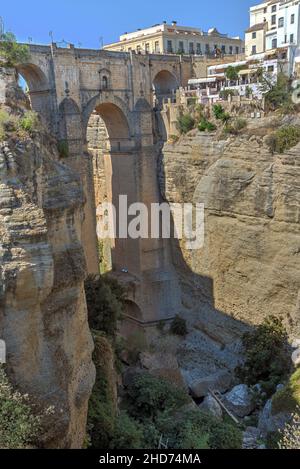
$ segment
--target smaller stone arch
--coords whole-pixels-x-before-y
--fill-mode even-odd
[[[47,78],[44,72],[37,65],[30,63],[26,63],[18,66],[17,69],[18,73],[23,76],[28,86],[30,92],[34,92],[49,91],[49,83]]]
[[[139,322],[143,320],[143,316],[142,311],[138,305],[134,301],[127,299],[124,303],[124,313],[126,317],[139,321]]]
[[[53,109],[51,96],[50,85],[47,77],[42,69],[33,63],[25,63],[17,67],[18,72],[24,79],[28,87],[28,95],[30,102],[31,108],[39,114],[46,127],[51,131],[53,131]]]
[[[177,78],[174,73],[166,69],[165,69],[158,72],[154,78],[153,82],[153,86],[154,98],[155,104],[161,106],[164,99],[168,99],[173,97],[175,92],[179,87],[179,82]]]

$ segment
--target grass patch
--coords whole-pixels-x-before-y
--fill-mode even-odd
[[[216,130],[216,125],[209,121],[205,118],[202,118],[199,123],[198,128],[198,129],[200,132],[204,132],[206,131],[211,132]]]
[[[60,158],[67,158],[69,155],[69,146],[67,141],[65,140],[60,140],[59,142],[58,140],[57,147]]]
[[[294,412],[299,405],[300,407],[300,368],[298,368],[291,376],[288,382],[283,389],[277,392],[274,396],[272,400],[272,413],[275,414],[282,412]]]
[[[297,145],[300,141],[300,127],[296,126],[284,126],[273,133],[269,136],[267,140],[267,144],[269,148],[271,153],[279,153],[281,154],[293,147]]]
[[[177,125],[178,129],[182,135],[187,133],[194,128],[195,124],[195,121],[193,117],[189,114],[183,114],[178,118]]]

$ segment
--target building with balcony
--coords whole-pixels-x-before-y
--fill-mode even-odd
[[[287,73],[291,76],[295,71],[297,61],[296,58],[298,55],[297,50],[300,46],[300,0],[270,0],[250,8],[250,27],[246,30],[245,41],[245,51],[246,57],[251,57],[266,53],[273,51],[278,51],[281,59],[286,58],[288,64]]]
[[[104,49],[115,51],[122,51],[126,52],[133,51],[137,53],[166,54],[180,54],[216,56],[224,55],[228,54],[233,55],[244,53],[244,41],[238,37],[231,37],[226,34],[219,33],[216,28],[212,28],[207,32],[202,31],[201,29],[184,26],[179,26],[175,20],[171,25],[164,22],[151,27],[122,35],[118,42],[104,46]]]

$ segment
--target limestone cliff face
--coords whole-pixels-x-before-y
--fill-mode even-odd
[[[204,314],[209,307],[220,312],[219,318],[233,317],[247,324],[259,323],[265,317],[271,314],[281,315],[285,318],[291,332],[299,333],[300,319],[300,144],[283,154],[271,154],[266,144],[266,136],[278,122],[270,117],[257,121],[250,121],[246,132],[238,137],[231,137],[226,140],[218,140],[214,134],[202,134],[196,131],[180,139],[177,144],[165,144],[161,157],[160,185],[163,196],[170,202],[199,202],[205,204],[205,244],[202,250],[186,251],[184,242],[173,243],[173,253],[185,292],[184,305],[189,310]],[[232,327],[219,330],[219,338],[223,339]],[[218,336],[218,326],[213,332]],[[300,124],[295,117],[293,123]]]
[[[86,274],[86,267],[80,237],[84,199],[82,189],[78,179],[68,168],[59,162],[55,141],[45,134],[37,133],[34,137],[21,140],[12,138],[0,144],[0,337],[6,341],[8,371],[13,382],[24,392],[28,393],[43,410],[53,405],[53,412],[45,422],[45,430],[41,437],[41,446],[53,448],[81,448],[85,432],[87,405],[94,379],[94,368],[91,358],[93,346],[88,326],[83,282]],[[14,87],[11,82],[6,96],[14,94]]]

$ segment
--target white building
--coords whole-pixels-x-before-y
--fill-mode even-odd
[[[250,27],[246,32],[246,56],[248,57],[265,52],[276,50],[281,54],[281,59],[287,58],[287,67],[286,71],[289,75],[293,74],[295,66],[295,57],[298,55],[297,50],[300,46],[300,0],[270,0],[250,8]]]

